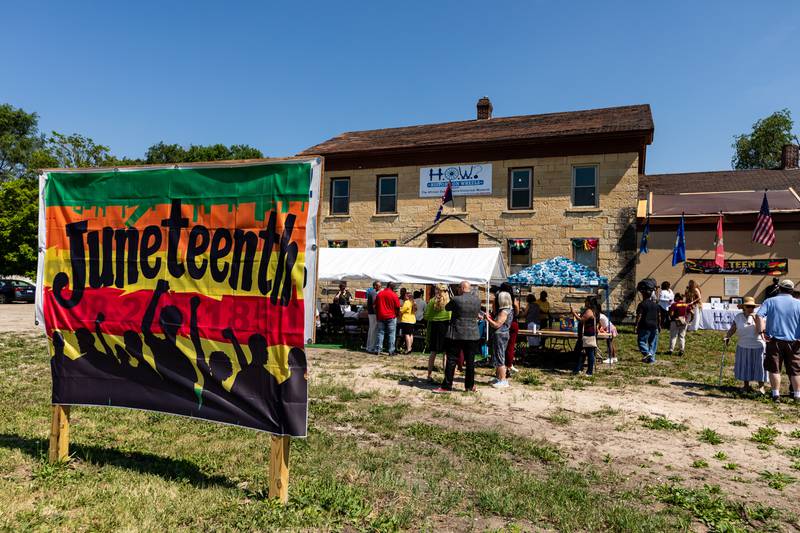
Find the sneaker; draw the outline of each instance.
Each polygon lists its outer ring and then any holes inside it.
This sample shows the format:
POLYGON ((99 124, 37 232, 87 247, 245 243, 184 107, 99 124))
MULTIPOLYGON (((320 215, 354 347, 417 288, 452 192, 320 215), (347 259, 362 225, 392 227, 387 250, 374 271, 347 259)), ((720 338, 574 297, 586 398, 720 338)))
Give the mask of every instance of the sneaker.
POLYGON ((440 387, 437 388, 432 390, 431 392, 435 394, 446 394, 452 392, 450 389, 447 389, 440 387))
POLYGON ((781 403, 780 396, 778 395, 773 395, 772 397, 772 401, 775 403, 781 403))
POLYGON ((650 364, 655 364, 656 361, 655 358, 650 357, 645 360, 645 363, 650 364))
POLYGON ((684 356, 684 351, 682 350, 678 352, 678 356, 682 356, 680 357, 684 356))
POLYGON ((496 389, 507 388, 509 387, 509 384, 507 380, 502 380, 494 383, 491 386, 496 389))
POLYGON ((508 371, 509 375, 513 375, 512 376, 518 373, 519 372, 515 367, 511 366, 512 367, 508 367, 508 371))
POLYGON ((615 361, 614 360, 613 358, 607 358, 603 360, 604 365, 605 364, 611 364, 615 361))
POLYGON ((476 386, 473 385, 470 389, 465 389, 464 393, 477 393, 477 389, 476 386))
POLYGON ((493 384, 498 382, 499 381, 497 377, 492 377, 490 381, 490 384, 493 384))
POLYGON ((612 363, 616 364, 617 362, 618 364, 618 359, 617 357, 613 357, 612 359, 612 363))

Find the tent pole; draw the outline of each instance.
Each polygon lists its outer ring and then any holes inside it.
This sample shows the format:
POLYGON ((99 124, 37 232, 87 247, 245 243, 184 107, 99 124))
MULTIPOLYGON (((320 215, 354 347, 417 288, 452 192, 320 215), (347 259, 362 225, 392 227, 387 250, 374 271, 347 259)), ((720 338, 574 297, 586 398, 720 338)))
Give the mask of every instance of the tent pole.
MULTIPOLYGON (((487 283, 486 288, 486 312, 488 312, 490 307, 489 299, 490 297, 490 284, 487 283)), ((488 345, 489 335, 489 329, 488 324, 487 322, 487 327, 483 328, 485 329, 485 340, 488 345)))

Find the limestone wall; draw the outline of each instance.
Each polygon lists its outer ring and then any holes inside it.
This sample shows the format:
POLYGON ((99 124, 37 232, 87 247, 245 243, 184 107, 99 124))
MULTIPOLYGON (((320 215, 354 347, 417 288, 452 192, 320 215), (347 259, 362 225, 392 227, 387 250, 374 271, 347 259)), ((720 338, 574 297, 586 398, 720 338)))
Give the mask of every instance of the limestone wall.
MULTIPOLYGON (((598 264, 601 274, 608 277, 612 286, 610 297, 612 308, 627 309, 633 297, 636 240, 635 219, 638 179, 638 153, 624 153, 493 161, 493 195, 487 196, 455 197, 455 208, 445 207, 445 214, 460 213, 458 220, 451 218, 430 232, 440 233, 479 233, 479 246, 500 246, 508 267, 508 239, 521 238, 532 239, 531 261, 535 262, 559 255, 573 258, 571 238, 599 238, 598 264), (584 164, 598 164, 599 207, 571 207, 572 166, 584 164), (533 167, 533 209, 524 211, 508 210, 509 168, 533 167)), ((440 199, 419 197, 419 166, 398 167, 329 172, 324 176, 320 221, 320 245, 327 246, 328 240, 346 239, 349 247, 373 247, 375 239, 397 239, 397 246, 427 246, 427 232, 412 238, 432 224, 440 199), (377 175, 398 175, 398 214, 376 214, 377 175), (330 215, 328 192, 332 178, 350 177, 350 215, 330 215)), ((549 289, 554 306, 563 300, 564 293, 549 289)), ((586 295, 568 291, 575 302, 586 295)))

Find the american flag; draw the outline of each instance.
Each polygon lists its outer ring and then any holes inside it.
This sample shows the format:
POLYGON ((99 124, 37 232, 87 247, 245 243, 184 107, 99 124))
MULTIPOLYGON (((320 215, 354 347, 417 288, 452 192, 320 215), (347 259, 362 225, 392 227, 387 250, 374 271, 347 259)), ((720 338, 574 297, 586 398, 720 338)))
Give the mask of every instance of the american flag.
POLYGON ((765 192, 752 237, 752 241, 760 243, 771 247, 775 241, 775 234, 772 219, 770 214, 768 202, 766 193, 765 192))

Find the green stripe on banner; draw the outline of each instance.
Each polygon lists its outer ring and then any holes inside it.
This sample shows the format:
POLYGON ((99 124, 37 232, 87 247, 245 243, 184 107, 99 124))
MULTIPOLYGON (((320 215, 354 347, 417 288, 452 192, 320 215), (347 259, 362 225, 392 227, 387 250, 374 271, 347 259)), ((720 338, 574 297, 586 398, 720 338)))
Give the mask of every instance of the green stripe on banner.
MULTIPOLYGON (((87 209, 111 206, 137 206, 125 224, 132 225, 149 209, 160 204, 169 204, 171 200, 179 198, 186 204, 208 208, 213 205, 228 204, 231 210, 240 203, 256 202, 256 218, 261 221, 266 213, 276 208, 275 199, 279 199, 283 202, 308 202, 312 166, 308 163, 281 163, 246 166, 201 168, 129 170, 101 172, 49 172, 45 190, 45 206, 71 206, 87 209)), ((288 212, 288 204, 284 203, 282 209, 288 212)))

